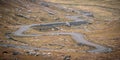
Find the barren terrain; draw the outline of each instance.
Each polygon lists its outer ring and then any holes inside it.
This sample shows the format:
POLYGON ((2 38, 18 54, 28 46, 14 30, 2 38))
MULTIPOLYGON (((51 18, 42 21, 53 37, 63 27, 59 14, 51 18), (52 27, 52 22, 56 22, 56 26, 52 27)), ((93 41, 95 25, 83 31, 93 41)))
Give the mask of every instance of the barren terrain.
POLYGON ((119 60, 120 58, 120 7, 120 1, 118 0, 68 0, 0 0, 0 51, 0 60, 119 60))

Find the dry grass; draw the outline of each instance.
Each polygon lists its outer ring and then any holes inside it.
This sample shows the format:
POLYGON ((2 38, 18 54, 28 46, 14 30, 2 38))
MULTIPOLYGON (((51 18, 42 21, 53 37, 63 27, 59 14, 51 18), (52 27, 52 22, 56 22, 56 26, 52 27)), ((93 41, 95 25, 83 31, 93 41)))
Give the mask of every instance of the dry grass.
MULTIPOLYGON (((73 29, 65 27, 59 27, 64 29, 64 32, 76 32, 83 33, 86 35, 86 39, 95 43, 100 44, 104 46, 111 47, 113 50, 113 52, 107 53, 97 53, 99 54, 93 53, 82 53, 77 51, 82 50, 90 49, 86 46, 75 46, 75 43, 70 36, 49 36, 31 37, 14 37, 14 39, 25 42, 30 45, 38 47, 43 47, 52 49, 56 49, 61 48, 61 45, 65 45, 66 46, 62 49, 57 51, 39 51, 43 53, 47 53, 49 52, 53 54, 49 56, 37 56, 21 55, 15 56, 11 55, 11 52, 19 49, 8 48, 0 47, 0 60, 5 60, 3 59, 10 60, 14 60, 15 57, 20 59, 23 60, 63 60, 64 56, 68 55, 72 56, 71 59, 72 60, 119 60, 120 58, 120 48, 119 50, 120 44, 120 23, 119 18, 120 20, 120 6, 119 8, 120 3, 119 0, 102 0, 104 1, 98 0, 76 0, 54 0, 50 1, 50 0, 48 1, 54 3, 59 3, 63 5, 68 7, 73 8, 80 10, 92 12, 94 14, 93 23, 86 26, 82 26, 81 29, 73 29), (65 51, 68 49, 75 49, 76 51, 77 52, 73 52, 65 51), (2 52, 5 51, 9 51, 10 53, 3 55, 2 52), (53 43, 58 45, 53 46, 47 45, 49 44, 53 44, 53 43), (2 57, 4 58, 1 58, 2 57)), ((57 22, 62 21, 69 21, 63 16, 67 13, 58 9, 53 7, 47 8, 45 6, 45 9, 50 9, 52 12, 53 10, 57 13, 54 15, 50 16, 48 12, 44 11, 43 7, 34 4, 30 4, 31 7, 24 8, 22 11, 22 12, 15 11, 16 6, 18 8, 22 7, 23 8, 23 6, 18 5, 14 3, 10 3, 9 6, 11 7, 9 7, 6 5, 0 6, 0 16, 3 16, 1 17, 0 18, 0 41, 4 41, 4 43, 14 44, 18 44, 19 45, 21 43, 17 43, 13 41, 8 41, 10 39, 6 39, 5 37, 5 33, 8 32, 12 32, 18 29, 20 25, 33 24, 38 23, 36 24, 43 23, 51 22, 55 22, 57 21, 53 19, 55 18, 59 18, 61 19, 57 22), (21 13, 27 16, 28 15, 31 17, 37 17, 35 18, 31 18, 27 19, 20 17, 18 17, 14 14, 18 14, 21 13), (28 11, 26 10, 30 10, 33 12, 29 13, 25 13, 28 11), (6 42, 7 40, 8 42, 6 42)), ((24 33, 42 33, 40 32, 32 29, 26 32, 24 33)), ((68 14, 72 14, 74 13, 70 13, 68 14)), ((45 0, 47 1, 49 0, 45 0)))

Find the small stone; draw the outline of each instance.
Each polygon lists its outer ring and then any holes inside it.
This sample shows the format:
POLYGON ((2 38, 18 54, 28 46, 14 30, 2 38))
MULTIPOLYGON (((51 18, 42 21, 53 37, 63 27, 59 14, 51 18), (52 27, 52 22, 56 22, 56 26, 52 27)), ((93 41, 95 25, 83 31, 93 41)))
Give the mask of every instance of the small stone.
POLYGON ((30 55, 37 56, 39 56, 39 53, 38 52, 30 51, 25 52, 30 55))
POLYGON ((66 56, 65 55, 64 60, 72 60, 70 58, 72 57, 70 56, 66 56))
POLYGON ((11 54, 14 55, 19 55, 21 53, 19 52, 15 51, 11 54))
POLYGON ((28 10, 28 13, 31 13, 31 10, 28 10))
POLYGON ((47 3, 43 2, 40 3, 42 6, 49 7, 51 6, 47 3))
POLYGON ((50 30, 54 31, 56 29, 53 28, 50 30))
POLYGON ((69 22, 66 22, 67 27, 68 26, 71 26, 69 22))
POLYGON ((60 29, 62 31, 65 29, 60 29))
POLYGON ((90 17, 94 17, 94 15, 92 14, 93 13, 87 12, 82 13, 86 16, 90 17))
POLYGON ((46 54, 51 55, 50 51, 49 53, 46 54))

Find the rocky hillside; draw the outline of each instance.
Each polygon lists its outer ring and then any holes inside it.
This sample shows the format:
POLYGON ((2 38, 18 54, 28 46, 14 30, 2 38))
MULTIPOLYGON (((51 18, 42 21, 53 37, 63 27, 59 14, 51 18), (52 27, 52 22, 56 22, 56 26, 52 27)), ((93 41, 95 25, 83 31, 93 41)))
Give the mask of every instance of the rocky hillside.
POLYGON ((120 48, 119 50, 120 44, 120 6, 120 1, 118 0, 70 0, 0 0, 0 51, 0 60, 119 60, 120 58, 120 48), (75 42, 71 36, 63 35, 57 36, 59 35, 53 36, 46 36, 46 35, 38 37, 28 37, 22 36, 24 37, 18 36, 14 36, 13 33, 18 30, 21 26, 33 24, 38 24, 53 23, 56 22, 65 22, 67 26, 58 27, 52 26, 52 29, 45 26, 41 27, 33 27, 28 29, 28 31, 22 33, 27 34, 33 34, 33 35, 37 34, 41 34, 53 32, 75 32, 84 34, 86 36, 85 39, 90 42, 92 42, 99 45, 107 47, 112 49, 112 52, 98 53, 81 52, 79 51, 93 49, 95 48, 91 46, 87 46, 83 44, 80 44, 80 46, 76 45, 75 46, 75 42), (78 21, 80 20, 80 21, 84 20, 90 23, 84 25, 78 26, 69 26, 71 25, 67 22, 78 21), (32 46, 33 47, 49 49, 54 49, 51 51, 44 51, 38 50, 35 48, 33 48, 33 50, 24 50, 27 49, 32 49, 32 46), (19 48, 24 48, 22 49, 17 49, 19 48), (55 49, 57 49, 57 50, 53 50, 55 49))

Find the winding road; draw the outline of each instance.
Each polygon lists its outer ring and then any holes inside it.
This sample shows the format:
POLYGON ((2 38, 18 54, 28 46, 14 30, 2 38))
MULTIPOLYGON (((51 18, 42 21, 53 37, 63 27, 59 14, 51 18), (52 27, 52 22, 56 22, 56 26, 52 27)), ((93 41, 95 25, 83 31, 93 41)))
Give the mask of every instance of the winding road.
MULTIPOLYGON (((53 23, 41 24, 35 24, 23 26, 15 32, 14 33, 15 36, 37 36, 50 35, 72 35, 70 36, 74 39, 72 40, 75 40, 77 44, 82 44, 90 46, 97 48, 93 50, 89 50, 86 52, 108 52, 112 51, 111 48, 108 48, 101 45, 90 42, 89 41, 85 39, 83 35, 79 33, 69 32, 53 32, 46 34, 47 33, 41 34, 32 34, 34 35, 30 34, 31 35, 27 34, 28 35, 22 33, 26 31, 29 29, 29 28, 37 26, 37 27, 40 26, 45 26, 43 25, 47 26, 51 26, 49 25, 54 26, 61 26, 63 24, 67 25, 71 22, 65 23, 60 22, 62 23, 57 25, 55 24, 57 23, 53 23)), ((74 24, 78 22, 73 22, 74 24)), ((80 23, 80 25, 81 25, 81 24, 80 23)))

